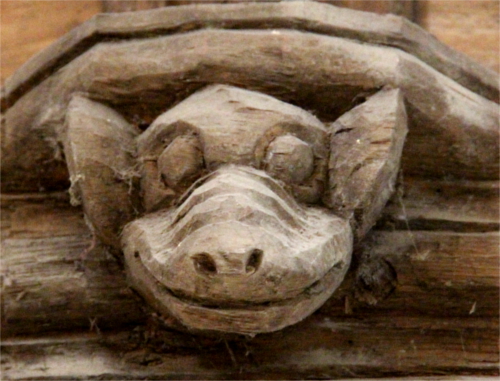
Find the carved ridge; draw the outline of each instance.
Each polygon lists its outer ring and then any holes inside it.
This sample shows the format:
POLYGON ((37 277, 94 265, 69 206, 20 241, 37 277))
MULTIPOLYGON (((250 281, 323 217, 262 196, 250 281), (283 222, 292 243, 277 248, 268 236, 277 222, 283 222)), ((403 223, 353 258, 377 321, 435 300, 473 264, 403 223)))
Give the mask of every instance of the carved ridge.
POLYGON ((28 62, 17 72, 7 80, 1 95, 2 112, 4 111, 25 93, 29 91, 49 75, 82 53, 101 41, 116 39, 141 38, 195 30, 207 27, 244 29, 261 28, 263 23, 268 28, 287 28, 328 35, 359 39, 366 42, 395 47, 417 56, 425 62, 472 90, 498 103, 499 99, 498 81, 494 72, 477 65, 466 56, 450 49, 416 25, 401 17, 390 15, 373 15, 358 11, 345 9, 326 4, 294 2, 275 4, 226 4, 222 7, 211 5, 184 6, 138 12, 134 14, 100 14, 78 27, 28 62), (366 21, 349 23, 344 20, 366 19, 366 21), (362 25, 370 25, 366 31, 357 29, 362 25), (192 18, 192 9, 196 10, 196 19, 192 18), (332 16, 332 12, 339 13, 338 19, 332 16), (199 19, 207 16, 206 20, 199 19))

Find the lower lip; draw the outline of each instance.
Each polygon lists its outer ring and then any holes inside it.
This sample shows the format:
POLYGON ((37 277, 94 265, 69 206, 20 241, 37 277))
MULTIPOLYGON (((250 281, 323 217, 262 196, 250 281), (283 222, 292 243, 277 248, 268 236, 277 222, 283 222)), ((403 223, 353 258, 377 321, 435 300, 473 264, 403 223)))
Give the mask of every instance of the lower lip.
POLYGON ((225 307, 211 306, 206 306, 196 301, 176 296, 151 275, 140 260, 128 260, 128 276, 132 278, 135 288, 147 301, 158 309, 163 315, 173 317, 190 331, 209 333, 213 332, 252 335, 276 331, 301 321, 317 309, 328 299, 344 277, 345 270, 333 267, 320 281, 316 283, 313 291, 309 288, 295 298, 276 302, 245 305, 244 304, 225 307), (138 280, 139 275, 141 279, 148 279, 147 285, 144 281, 138 280))

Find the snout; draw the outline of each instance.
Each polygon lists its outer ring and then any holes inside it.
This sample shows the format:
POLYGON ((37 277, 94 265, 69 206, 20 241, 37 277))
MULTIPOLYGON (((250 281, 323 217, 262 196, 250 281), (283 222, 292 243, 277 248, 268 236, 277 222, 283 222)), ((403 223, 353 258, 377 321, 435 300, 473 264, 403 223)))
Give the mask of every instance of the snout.
POLYGON ((253 249, 243 252, 240 250, 236 249, 231 251, 218 252, 214 255, 213 253, 201 252, 191 257, 196 270, 203 276, 213 276, 211 277, 229 275, 240 276, 252 274, 257 271, 262 260, 263 252, 261 249, 253 249))
POLYGON ((231 223, 224 223, 211 225, 204 229, 195 237, 187 237, 188 243, 191 247, 191 253, 187 255, 188 261, 192 261, 192 265, 199 277, 219 278, 222 279, 227 277, 240 278, 244 283, 249 275, 258 276, 260 268, 264 255, 264 250, 258 247, 266 246, 252 233, 249 228, 239 224, 231 223))
MULTIPOLYGON (((216 315, 223 311, 239 311, 262 310, 309 301, 299 320, 323 303, 342 280, 349 264, 352 242, 350 227, 346 221, 321 208, 306 207, 296 203, 280 184, 261 171, 246 167, 228 166, 211 174, 184 197, 179 206, 148 215, 129 224, 124 231, 123 238, 129 277, 140 291, 143 282, 154 283, 161 294, 154 296, 156 303, 168 305, 168 311, 179 319, 191 307, 202 308, 216 315)), ((225 331, 242 331, 240 321, 238 330, 227 326, 236 324, 225 322, 225 331)))
MULTIPOLYGON (((171 254, 168 272, 160 280, 176 294, 182 297, 203 300, 204 305, 219 306, 234 306, 276 301, 292 297, 301 291, 301 285, 312 282, 310 271, 302 271, 298 258, 293 253, 293 249, 290 241, 281 236, 282 232, 235 219, 233 220, 211 223, 196 230, 185 237, 180 244, 171 254), (290 287, 292 282, 297 287, 290 287)), ((219 219, 220 215, 214 214, 211 219, 219 219)))

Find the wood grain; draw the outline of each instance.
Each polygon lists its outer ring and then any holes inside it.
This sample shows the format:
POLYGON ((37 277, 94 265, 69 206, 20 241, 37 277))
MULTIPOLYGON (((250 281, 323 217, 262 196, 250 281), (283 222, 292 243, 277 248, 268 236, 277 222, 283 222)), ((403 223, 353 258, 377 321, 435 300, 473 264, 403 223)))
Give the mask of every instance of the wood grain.
POLYGON ((400 87, 405 94, 408 107, 409 130, 402 160, 405 173, 436 177, 450 176, 474 179, 494 179, 498 177, 498 128, 497 105, 471 92, 407 54, 392 48, 378 47, 346 39, 292 31, 230 31, 213 29, 149 39, 102 43, 83 54, 26 95, 5 113, 2 172, 6 191, 33 190, 40 187, 60 189, 67 186, 67 173, 60 154, 58 131, 61 127, 67 103, 74 92, 86 92, 94 99, 110 104, 132 122, 151 120, 187 95, 210 83, 224 83, 261 91, 314 112, 324 121, 333 121, 352 106, 360 94, 371 94, 383 86, 400 87), (18 151, 31 146, 27 155, 19 156, 18 151), (192 49, 177 50, 179 46, 192 46, 192 49), (286 61, 287 74, 281 75, 286 61), (330 62, 337 62, 334 71, 330 62), (38 134, 30 133, 35 129, 40 130, 38 134), (318 62, 316 56, 324 57, 318 62))
POLYGON ((457 50, 465 53, 477 61, 497 72, 500 72, 500 2, 493 0, 485 0, 467 2, 448 0, 428 0, 422 2, 421 7, 423 13, 422 18, 422 26, 440 40, 457 50))
MULTIPOLYGON (((412 21, 416 21, 418 8, 417 4, 417 0, 385 0, 379 1, 375 0, 317 0, 320 2, 347 8, 370 12, 380 13, 382 14, 391 13, 406 17, 412 21)), ((102 0, 103 4, 103 8, 105 12, 124 12, 140 10, 151 9, 168 6, 174 6, 195 4, 212 3, 224 4, 233 3, 258 2, 278 2, 281 0, 186 0, 154 0, 150 1, 140 0, 102 0)))
MULTIPOLYGON (((416 178, 404 170, 397 192, 383 212, 384 217, 366 240, 357 247, 353 264, 344 283, 327 304, 303 322, 274 334, 239 339, 202 337, 165 330, 157 317, 145 308, 140 299, 129 291, 120 257, 97 245, 84 221, 82 209, 70 207, 67 193, 3 194, 1 219, 2 237, 1 279, 2 291, 2 374, 9 379, 69 379, 82 378, 119 379, 278 379, 390 377, 397 376, 430 380, 490 381, 498 378, 499 341, 499 248, 498 181, 453 180, 444 170, 438 177, 416 178), (390 276, 377 278, 380 269, 390 276)), ((429 0, 425 18, 435 34, 453 32, 442 38, 467 50, 477 46, 482 52, 475 57, 489 61, 493 69, 498 68, 498 44, 492 35, 498 32, 498 2, 445 2, 429 0), (461 32, 470 42, 462 44, 455 36, 461 32)), ((57 8, 54 2, 20 2, 2 1, 2 32, 12 21, 5 16, 24 6, 24 16, 34 25, 43 25, 35 17, 43 19, 55 8, 61 15, 84 2, 67 2, 66 8, 57 8), (43 9, 44 13, 30 14, 26 9, 43 9)), ((49 151, 52 166, 66 167, 52 144, 49 151)), ((63 170, 52 172, 61 176, 54 181, 62 185, 68 174, 63 170)), ((17 29, 6 41, 13 45, 22 31, 17 29)), ((418 137, 423 148, 429 143, 429 136, 423 133, 418 137)), ((48 175, 37 165, 35 177, 48 175)), ((57 28, 55 20, 40 29, 57 28)), ((16 152, 24 152, 24 142, 16 152)), ((40 96, 40 105, 48 100, 40 96)), ((146 119, 137 124, 148 125, 146 119)), ((44 185, 37 183, 36 191, 44 185)))
POLYGON ((421 230, 446 230, 460 232, 486 232, 499 230, 499 210, 498 206, 499 190, 499 184, 495 181, 490 182, 450 181, 445 180, 408 178, 404 177, 401 182, 398 190, 384 210, 385 216, 379 223, 379 227, 384 229, 421 230))
POLYGON ((124 225, 132 220, 140 208, 140 202, 134 190, 139 176, 138 171, 134 169, 136 162, 134 157, 135 149, 134 137, 140 132, 125 121, 123 117, 110 108, 82 97, 73 97, 68 107, 65 121, 64 150, 70 176, 71 185, 70 192, 72 205, 78 205, 83 204, 85 215, 95 234, 102 243, 115 247, 119 247, 119 237, 124 225))
MULTIPOLYGON (((3 287, 3 331, 5 335, 63 329, 88 329, 90 318, 99 321, 102 329, 140 323, 143 316, 135 299, 128 293, 121 263, 100 247, 90 250, 93 238, 83 221, 81 209, 69 207, 68 199, 56 194, 47 198, 3 197, 2 221, 4 234, 2 263, 3 287), (66 310, 64 317, 48 302, 53 298, 60 301, 60 307, 66 310), (26 219, 36 209, 38 224, 26 219), (111 307, 115 313, 111 316, 107 313, 111 307), (75 297, 68 298, 66 291, 75 297)), ((377 230, 355 254, 359 257, 370 253, 376 258, 390 263, 397 273, 397 287, 389 297, 370 304, 356 298, 354 278, 356 263, 351 271, 351 277, 320 311, 323 315, 344 319, 347 302, 354 317, 391 316, 395 317, 412 316, 416 319, 422 316, 466 318, 472 316, 498 320, 498 233, 456 232, 439 231, 439 224, 434 221, 433 230, 409 231, 403 226, 397 231, 377 230)), ((487 229, 491 222, 491 213, 487 207, 482 213, 479 208, 475 215, 476 231, 482 225, 487 229)), ((456 205, 448 210, 448 219, 456 221, 464 218, 461 207, 462 201, 458 197, 456 205)), ((441 204, 437 202, 423 209, 419 218, 423 221, 428 216, 433 219, 441 204)), ((402 197, 407 205, 416 205, 422 194, 411 191, 402 197)), ((478 192, 473 201, 476 205, 492 202, 492 194, 478 192)), ((394 209, 390 205, 384 214, 388 214, 394 209)), ((460 185, 455 183, 455 192, 459 193, 460 185)), ((396 209, 393 219, 400 218, 396 209)), ((441 223, 446 228, 446 222, 441 223)))
MULTIPOLYGON (((1 9, 1 23, 2 69, 0 75, 1 84, 35 54, 55 41, 73 28, 100 12, 120 12, 151 9, 166 6, 185 5, 195 3, 196 0, 183 1, 167 0, 143 0, 135 1, 107 0, 99 1, 95 0, 59 1, 23 1, 3 0, 0 5, 1 9)), ((410 14, 410 4, 416 1, 399 1, 325 1, 338 6, 361 10, 385 13, 394 9, 393 13, 405 16, 414 21, 410 14), (394 3, 392 8, 387 6, 388 3, 394 3), (404 9, 403 14, 400 9, 404 9)), ((199 0, 198 3, 206 3, 206 0, 199 0)), ((237 0, 231 2, 240 2, 249 0, 237 0)), ((228 0, 218 1, 228 3, 228 0)))
POLYGON ((92 320, 96 318, 106 326, 111 327, 136 320, 141 321, 141 310, 128 290, 123 272, 115 258, 100 246, 95 246, 90 230, 85 224, 81 210, 70 206, 68 197, 62 194, 53 194, 42 198, 25 196, 19 199, 2 199, 2 214, 3 230, 2 251, 4 255, 1 262, 3 291, 10 289, 12 293, 2 291, 2 328, 5 335, 12 327, 17 334, 27 334, 41 330, 70 330, 79 327, 89 327, 92 320), (27 321, 16 328, 18 318, 27 321), (10 304, 8 294, 15 297, 10 304), (108 315, 111 308, 115 313, 108 315), (44 304, 47 309, 39 309, 44 304), (104 284, 105 290, 100 289, 104 284))
POLYGON ((328 166, 329 180, 328 188, 326 192, 325 203, 339 214, 350 219, 355 237, 362 238, 373 227, 388 199, 393 194, 400 165, 400 160, 407 131, 407 116, 402 95, 398 89, 384 89, 371 97, 364 103, 354 108, 337 119, 330 127, 330 147, 331 153, 328 166))
POLYGON ((2 368, 8 379, 70 379, 87 378, 164 380, 169 379, 344 379, 368 377, 389 377, 403 374, 410 379, 427 380, 421 376, 434 375, 429 380, 440 380, 447 375, 443 380, 463 380, 460 375, 476 375, 469 380, 483 380, 479 376, 498 376, 498 325, 489 320, 479 319, 447 319, 439 320, 422 318, 417 321, 407 317, 401 319, 385 318, 369 320, 354 318, 337 322, 324 316, 316 315, 306 321, 284 331, 278 335, 265 335, 232 341, 195 337, 157 329, 153 320, 146 327, 138 327, 130 333, 108 334, 81 334, 12 339, 3 342, 2 368))
POLYGON ((310 3, 284 2, 276 4, 229 4, 221 8, 213 4, 199 5, 195 7, 175 7, 168 9, 121 15, 102 15, 84 24, 67 35, 50 48, 35 57, 11 78, 6 82, 5 92, 2 96, 2 107, 9 107, 23 94, 34 86, 53 71, 62 66, 100 40, 119 37, 126 38, 127 34, 136 37, 141 33, 148 37, 153 34, 168 33, 179 29, 188 30, 198 29, 208 24, 212 28, 216 26, 226 28, 254 28, 263 23, 268 27, 282 28, 283 26, 327 34, 359 39, 372 43, 394 46, 413 54, 459 82, 490 99, 498 101, 498 84, 491 72, 473 63, 468 57, 458 54, 430 36, 416 26, 403 19, 398 19, 391 16, 375 17, 371 14, 337 9, 335 18, 325 18, 325 14, 332 13, 332 8, 326 4, 310 3), (359 21, 345 24, 342 18, 348 20, 354 18, 359 21), (193 20, 192 9, 196 9, 196 16, 193 20), (145 27, 145 20, 150 25, 145 27))
POLYGON ((419 0, 391 0, 387 1, 355 0, 323 0, 323 2, 342 7, 363 11, 385 14, 390 13, 405 17, 414 22, 418 21, 419 0))
MULTIPOLYGON (((109 12, 129 11, 139 9, 150 9, 166 5, 185 5, 186 1, 161 0, 155 1, 135 1, 105 0, 102 6, 98 1, 22 1, 3 0, 0 6, 2 10, 1 18, 2 70, 0 74, 2 83, 33 55, 60 37, 74 26, 102 11, 109 12), (40 25, 42 25, 46 37, 40 36, 40 25), (75 20, 75 16, 77 20, 67 25, 68 20, 75 20), (43 22, 49 17, 50 23, 43 22)), ((442 41, 456 49, 472 57, 493 70, 499 71, 498 64, 499 49, 498 36, 498 4, 495 0, 469 2, 420 0, 406 1, 359 1, 325 0, 325 2, 344 7, 366 11, 385 13, 389 12, 404 16, 418 22, 442 41), (465 28, 469 23, 472 28, 465 28)))
POLYGON ((115 0, 102 0, 102 6, 103 12, 115 13, 124 12, 136 11, 140 10, 153 9, 167 6, 171 5, 168 0, 133 0, 129 1, 115 0))
POLYGON ((60 37, 101 11, 102 5, 97 1, 92 0, 64 1, 17 1, 8 0, 0 2, 1 16, 1 40, 2 52, 1 77, 2 85, 6 78, 10 76, 23 64, 34 55, 52 43, 60 37))

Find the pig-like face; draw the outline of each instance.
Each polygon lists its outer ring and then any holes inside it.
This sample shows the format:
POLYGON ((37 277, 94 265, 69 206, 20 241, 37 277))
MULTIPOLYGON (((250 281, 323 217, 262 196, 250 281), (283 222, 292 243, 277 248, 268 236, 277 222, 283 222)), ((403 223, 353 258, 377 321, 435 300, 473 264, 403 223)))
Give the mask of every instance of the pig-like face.
POLYGON ((249 334, 274 331, 303 319, 324 303, 342 281, 350 263, 352 244, 352 232, 348 221, 336 216, 320 202, 326 175, 326 164, 328 153, 326 131, 322 123, 309 113, 265 95, 223 86, 215 86, 198 93, 159 117, 138 139, 139 157, 143 164, 142 183, 143 202, 148 213, 125 226, 121 240, 131 285, 156 309, 190 329, 249 334))
POLYGON ((322 208, 299 205, 277 182, 262 171, 240 166, 224 166, 207 176, 185 199, 179 206, 167 208, 147 215, 129 224, 124 232, 122 241, 131 282, 135 288, 163 312, 171 315, 190 328, 252 334, 276 330, 301 320, 320 306, 340 284, 349 265, 352 243, 350 226, 346 220, 339 218, 322 208))
POLYGON ((65 121, 64 151, 72 181, 72 201, 82 203, 87 220, 102 243, 123 251, 130 285, 173 326, 192 330, 252 334, 274 331, 301 320, 318 308, 340 284, 349 266, 353 241, 361 239, 376 221, 394 186, 406 131, 406 114, 401 92, 397 89, 382 89, 363 104, 347 112, 326 128, 313 114, 264 94, 217 84, 197 92, 161 115, 142 134, 112 108, 76 95, 69 104, 65 121))

